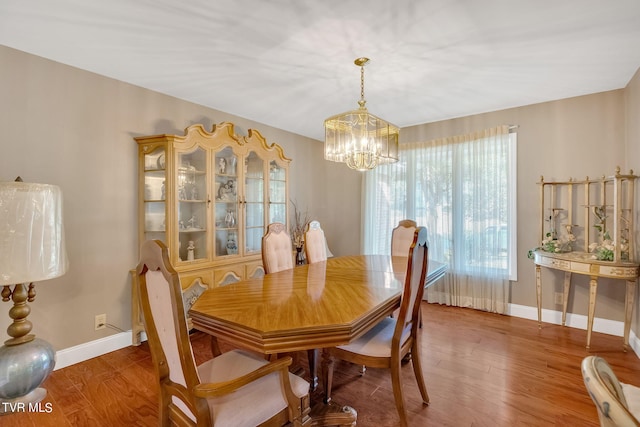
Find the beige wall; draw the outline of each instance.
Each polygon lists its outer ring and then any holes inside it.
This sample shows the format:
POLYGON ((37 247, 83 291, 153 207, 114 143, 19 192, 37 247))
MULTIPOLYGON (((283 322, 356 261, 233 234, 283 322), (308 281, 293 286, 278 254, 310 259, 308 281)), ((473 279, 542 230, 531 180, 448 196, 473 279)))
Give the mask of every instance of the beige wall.
MULTIPOLYGON (((282 145, 287 156, 292 158, 290 196, 323 223, 333 252, 337 254, 358 253, 360 239, 359 228, 350 224, 360 224, 360 174, 340 165, 324 161, 321 142, 177 99, 18 51, 0 46, 0 179, 8 181, 19 175, 26 181, 59 185, 63 191, 66 235, 70 269, 64 277, 37 284, 37 299, 31 304, 35 335, 51 342, 56 351, 116 333, 111 329, 94 331, 94 315, 107 313, 108 322, 124 330, 130 330, 130 284, 128 272, 137 262, 136 214, 137 149, 133 136, 163 133, 182 134, 187 126, 201 122, 209 131, 213 124, 225 121, 234 122, 238 134, 245 134, 248 128, 258 129, 268 142, 282 145)), ((0 309, 0 330, 4 331, 9 323, 8 310, 11 304, 5 303, 0 309)))
MULTIPOLYGON (((538 230, 539 189, 536 184, 542 175, 547 180, 565 180, 571 177, 578 179, 613 174, 618 164, 624 170, 631 168, 640 171, 640 162, 637 156, 627 156, 625 141, 625 101, 623 89, 607 92, 482 114, 402 129, 401 135, 403 142, 422 141, 444 136, 461 134, 502 124, 518 125, 517 168, 517 221, 518 280, 511 284, 511 303, 532 307, 536 307, 534 265, 526 256, 528 250, 539 245, 538 230)), ((598 292, 596 316, 619 321, 623 319, 624 282, 601 280, 598 292)), ((588 306, 588 281, 586 276, 574 275, 573 281, 574 297, 570 299, 569 310, 574 313, 586 315, 588 306)), ((555 310, 559 308, 553 304, 553 292, 561 291, 562 273, 543 268, 543 307, 555 310)))
MULTIPOLYGON (((631 167, 633 167, 636 174, 640 174, 640 68, 625 89, 625 113, 626 149, 625 154, 631 167)), ((636 335, 640 335, 640 305, 638 302, 640 299, 640 292, 636 291, 636 302, 633 321, 632 328, 636 335)), ((640 213, 637 212, 635 219, 636 229, 636 254, 640 254, 638 241, 640 240, 640 213)), ((636 206, 640 205, 640 188, 637 188, 636 195, 636 206)))

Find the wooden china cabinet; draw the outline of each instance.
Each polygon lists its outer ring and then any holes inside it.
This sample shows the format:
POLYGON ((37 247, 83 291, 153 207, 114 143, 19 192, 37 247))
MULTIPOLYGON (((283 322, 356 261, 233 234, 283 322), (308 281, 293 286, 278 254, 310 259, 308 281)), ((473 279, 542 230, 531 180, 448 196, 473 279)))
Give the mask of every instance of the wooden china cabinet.
MULTIPOLYGON (((220 286, 264 274, 261 257, 261 240, 268 223, 279 222, 287 225, 288 171, 290 161, 278 144, 269 144, 257 130, 248 129, 248 136, 237 136, 232 123, 224 122, 214 126, 210 133, 201 125, 193 125, 187 128, 184 135, 158 135, 135 137, 138 147, 138 205, 138 243, 154 238, 162 241, 168 246, 172 265, 180 276, 186 302, 208 287, 220 286)), ((132 294, 132 316, 134 344, 139 343, 139 334, 143 329, 139 308, 138 295, 132 294)))

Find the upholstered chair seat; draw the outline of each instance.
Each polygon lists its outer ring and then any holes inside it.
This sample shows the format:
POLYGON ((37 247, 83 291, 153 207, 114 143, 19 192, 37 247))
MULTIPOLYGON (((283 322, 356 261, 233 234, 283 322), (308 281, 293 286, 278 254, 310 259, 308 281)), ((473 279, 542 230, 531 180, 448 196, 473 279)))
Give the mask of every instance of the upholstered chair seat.
MULTIPOLYGON (((227 426, 232 427, 245 426, 256 426, 268 420, 275 414, 286 408, 288 403, 280 392, 272 392, 282 388, 278 373, 272 373, 253 382, 249 385, 239 389, 233 393, 210 399, 207 399, 211 412, 214 416, 213 423, 216 427, 227 426)), ((240 349, 225 353, 198 366, 198 373, 201 383, 221 383, 234 380, 268 364, 264 359, 240 349)), ((297 398, 302 398, 309 393, 309 383, 296 375, 290 374, 289 376, 292 389, 297 398)))
MULTIPOLYGON (((387 318, 384 319, 358 339, 347 345, 340 346, 339 349, 368 357, 390 358, 392 350, 392 340, 395 332, 396 322, 393 318, 387 318)), ((405 342, 410 338, 411 332, 411 327, 406 327, 402 334, 401 342, 405 342)))
POLYGON ((620 383, 626 400, 629 412, 631 413, 636 420, 640 421, 640 387, 624 383, 620 383))
POLYGON ((640 426, 640 388, 620 382, 606 360, 599 356, 587 356, 582 360, 581 367, 584 382, 587 390, 596 407, 601 427, 615 427, 640 426))

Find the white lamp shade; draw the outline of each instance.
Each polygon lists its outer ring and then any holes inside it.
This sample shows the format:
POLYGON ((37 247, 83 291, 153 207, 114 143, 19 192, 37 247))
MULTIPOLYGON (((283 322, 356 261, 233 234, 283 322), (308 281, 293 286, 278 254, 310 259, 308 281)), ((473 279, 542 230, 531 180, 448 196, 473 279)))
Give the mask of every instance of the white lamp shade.
POLYGON ((0 285, 9 285, 46 280, 61 276, 67 271, 68 263, 64 241, 64 231, 62 211, 62 193, 59 187, 53 185, 18 182, 0 182, 0 285))

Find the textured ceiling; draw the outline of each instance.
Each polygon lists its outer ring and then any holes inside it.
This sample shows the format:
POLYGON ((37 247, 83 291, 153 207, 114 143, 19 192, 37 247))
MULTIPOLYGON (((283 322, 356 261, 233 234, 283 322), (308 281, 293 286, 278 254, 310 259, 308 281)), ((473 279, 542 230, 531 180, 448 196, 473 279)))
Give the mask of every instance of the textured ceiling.
POLYGON ((369 0, 0 0, 0 44, 323 141, 323 121, 326 117, 356 108, 360 93, 360 72, 352 60, 363 55, 372 59, 365 69, 365 96, 369 111, 401 127, 626 87, 640 65, 640 0, 369 0))

